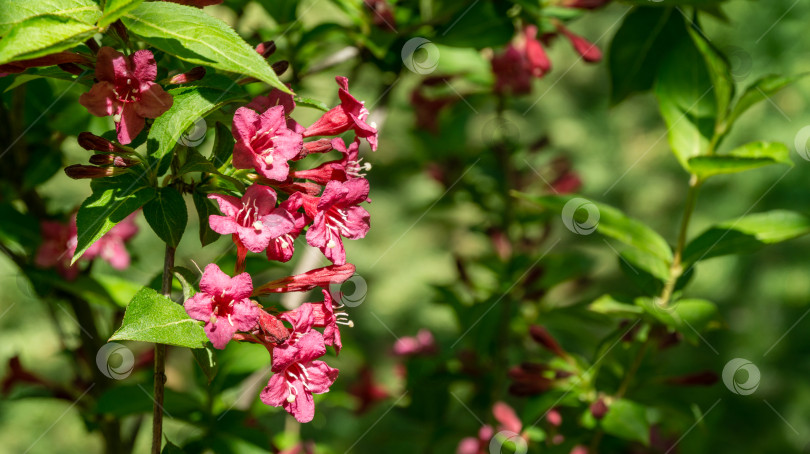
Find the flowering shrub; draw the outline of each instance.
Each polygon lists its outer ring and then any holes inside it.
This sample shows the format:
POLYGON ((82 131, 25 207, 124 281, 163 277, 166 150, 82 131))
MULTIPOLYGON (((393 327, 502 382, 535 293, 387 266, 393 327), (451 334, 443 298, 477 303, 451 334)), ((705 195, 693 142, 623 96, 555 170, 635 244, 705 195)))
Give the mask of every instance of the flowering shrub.
MULTIPOLYGON (((770 104, 789 120, 777 96, 802 78, 769 74, 749 82, 736 63, 752 56, 731 45, 713 21, 745 26, 723 0, 632 0, 452 1, 332 0, 288 1, 196 0, 0 0, 0 136, 3 144, 0 189, 0 249, 16 272, 19 290, 45 307, 54 327, 51 341, 39 316, 23 347, 48 349, 42 365, 13 341, 0 389, 12 403, 44 396, 68 402, 88 431, 100 434, 104 452, 207 453, 455 452, 461 454, 716 452, 725 448, 786 451, 804 444, 783 399, 761 389, 771 426, 758 419, 749 436, 721 428, 713 414, 760 414, 731 399, 756 393, 761 369, 729 339, 743 316, 729 309, 734 299, 762 299, 750 285, 760 260, 726 281, 733 291, 713 292, 703 264, 716 256, 737 256, 810 234, 810 219, 782 193, 756 208, 774 187, 801 193, 799 180, 787 185, 776 171, 798 168, 781 134, 753 124, 753 106, 770 104), (643 157, 666 142, 675 159, 656 162, 631 182, 621 183, 643 157), (761 196, 726 183, 738 172, 765 186, 761 196)), ((806 316, 803 306, 771 345, 761 349, 763 360, 806 316)), ((14 451, 74 449, 37 443, 51 431, 46 424, 29 446, 8 445, 14 451)), ((802 160, 809 161, 807 127, 792 139, 802 160)), ((35 319, 15 301, 8 308, 15 321, 35 319)))

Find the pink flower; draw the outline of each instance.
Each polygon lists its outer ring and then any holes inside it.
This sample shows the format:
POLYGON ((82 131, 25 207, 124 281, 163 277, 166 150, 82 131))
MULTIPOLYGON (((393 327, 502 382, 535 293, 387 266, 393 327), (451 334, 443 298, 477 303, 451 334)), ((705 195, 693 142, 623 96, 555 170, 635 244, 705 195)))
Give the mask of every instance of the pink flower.
POLYGON ((413 337, 403 337, 398 339, 394 345, 393 350, 394 355, 401 356, 432 355, 436 353, 437 349, 433 335, 428 329, 422 329, 413 337))
POLYGON ((113 227, 108 233, 103 236, 88 248, 81 258, 90 259, 99 257, 110 263, 113 268, 120 270, 124 270, 128 268, 130 264, 130 256, 124 244, 131 239, 138 232, 138 228, 134 221, 136 215, 133 213, 113 227))
POLYGON ((371 169, 371 163, 361 164, 362 158, 358 158, 360 141, 357 138, 347 149, 343 140, 339 138, 332 139, 332 148, 343 154, 343 159, 327 162, 313 169, 297 171, 292 172, 295 178, 308 179, 324 185, 333 180, 340 181, 346 181, 352 178, 360 178, 366 176, 363 172, 371 169))
POLYGON ((61 276, 68 280, 74 280, 80 271, 78 265, 71 266, 71 261, 77 246, 77 238, 75 222, 66 223, 62 223, 55 221, 41 221, 41 231, 43 240, 37 252, 35 259, 35 264, 40 267, 45 268, 57 267, 57 270, 61 276))
POLYGON ((507 431, 519 434, 522 429, 522 424, 515 412, 508 404, 498 401, 493 406, 493 415, 500 424, 498 428, 499 431, 507 431))
POLYGON ((599 62, 602 58, 602 51, 594 44, 593 44, 584 38, 575 34, 558 22, 557 27, 560 32, 564 34, 571 43, 577 53, 579 53, 586 62, 599 62))
POLYGON ((301 134, 289 128, 284 113, 284 106, 279 105, 272 107, 260 114, 248 107, 241 107, 234 113, 232 134, 236 140, 233 155, 233 164, 235 168, 242 169, 255 168, 258 173, 266 178, 277 181, 285 181, 289 173, 289 166, 287 161, 297 156, 303 147, 303 143, 301 134))
POLYGON ((113 115, 119 142, 127 145, 141 132, 145 124, 144 118, 157 118, 172 106, 172 96, 163 90, 160 85, 154 83, 157 73, 157 67, 152 51, 140 50, 127 57, 109 46, 100 48, 97 57, 95 75, 98 82, 91 87, 90 91, 81 95, 79 101, 91 114, 101 117, 113 115))
POLYGON ((281 91, 277 89, 272 89, 267 96, 257 96, 249 103, 244 106, 257 112, 264 112, 275 106, 282 106, 288 129, 302 134, 304 128, 296 122, 289 118, 296 105, 293 95, 281 91))
POLYGON ((215 348, 223 350, 237 331, 249 331, 257 325, 260 313, 258 306, 249 299, 253 289, 250 274, 242 273, 232 278, 222 272, 216 264, 210 263, 205 269, 200 284, 200 292, 196 294, 185 302, 184 307, 191 318, 198 320, 205 321, 205 331, 215 348))
POLYGON ((457 449, 456 454, 489 454, 489 445, 490 441, 494 435, 494 431, 490 425, 484 425, 479 430, 478 437, 468 437, 461 440, 457 449))
POLYGON ((369 229, 369 214, 364 208, 357 206, 362 202, 367 200, 369 191, 369 182, 362 178, 355 178, 345 182, 331 181, 327 184, 321 197, 316 199, 317 203, 305 200, 304 207, 307 215, 314 219, 306 234, 307 242, 312 246, 320 248, 324 255, 336 265, 342 265, 346 263, 345 254, 342 238, 353 239, 364 238, 369 229))
POLYGON ((551 63, 540 41, 536 39, 537 31, 537 26, 527 26, 520 36, 519 34, 502 55, 493 57, 492 62, 493 71, 496 77, 495 91, 501 93, 524 94, 531 91, 531 77, 541 78, 551 70, 551 63))
POLYGON ((343 265, 333 265, 308 271, 304 273, 275 280, 258 287, 254 292, 254 296, 272 293, 280 293, 308 291, 317 287, 326 288, 333 284, 338 284, 347 280, 353 276, 355 271, 355 266, 348 263, 343 265))
POLYGON ((339 86, 339 96, 341 104, 331 109, 304 131, 303 137, 322 136, 334 136, 339 135, 349 130, 354 130, 356 136, 367 140, 373 151, 377 150, 377 133, 376 126, 373 122, 370 124, 366 123, 369 113, 362 102, 353 97, 348 91, 348 78, 339 76, 335 78, 339 86))
POLYGON ((302 305, 290 312, 292 317, 297 317, 300 312, 307 311, 311 311, 313 318, 313 326, 324 328, 323 336, 324 336, 325 345, 334 346, 337 353, 339 353, 342 346, 340 332, 338 324, 342 324, 350 327, 354 326, 352 321, 349 321, 347 312, 335 312, 336 307, 334 307, 332 297, 329 291, 322 289, 324 301, 319 303, 303 303, 302 305))
POLYGON ((306 306, 294 314, 286 313, 281 317, 291 322, 295 328, 285 343, 276 347, 273 352, 272 370, 274 374, 261 393, 260 398, 266 405, 281 406, 301 423, 310 422, 314 416, 314 405, 313 394, 326 393, 337 378, 338 370, 330 367, 324 362, 315 360, 326 353, 323 336, 312 328, 314 320, 311 307, 306 306))
POLYGON ((290 260, 294 253, 294 241, 306 225, 306 221, 304 215, 298 211, 302 205, 302 194, 296 191, 285 201, 281 203, 276 211, 283 210, 288 218, 292 220, 293 224, 291 229, 271 240, 267 248, 267 258, 270 260, 277 260, 282 262, 286 262, 290 260))
POLYGON ((276 208, 276 193, 271 188, 257 184, 250 185, 241 199, 233 196, 218 194, 210 194, 209 198, 217 201, 224 216, 214 215, 209 215, 209 222, 212 230, 221 234, 234 234, 248 250, 258 253, 266 250, 272 240, 286 234, 294 229, 295 225, 293 217, 283 207, 276 208))

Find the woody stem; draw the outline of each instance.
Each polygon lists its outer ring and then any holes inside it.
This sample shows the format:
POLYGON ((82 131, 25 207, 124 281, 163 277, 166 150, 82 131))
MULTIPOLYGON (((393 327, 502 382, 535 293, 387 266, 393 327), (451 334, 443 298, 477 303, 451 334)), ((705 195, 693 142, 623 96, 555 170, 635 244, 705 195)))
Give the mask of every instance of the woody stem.
MULTIPOLYGON (((152 435, 152 454, 160 454, 162 442, 162 431, 163 415, 164 387, 166 379, 165 370, 166 345, 162 344, 155 344, 154 383, 153 428, 152 435)), ((171 269, 174 265, 175 248, 167 244, 165 252, 164 264, 162 280, 162 294, 170 298, 172 280, 171 269)))

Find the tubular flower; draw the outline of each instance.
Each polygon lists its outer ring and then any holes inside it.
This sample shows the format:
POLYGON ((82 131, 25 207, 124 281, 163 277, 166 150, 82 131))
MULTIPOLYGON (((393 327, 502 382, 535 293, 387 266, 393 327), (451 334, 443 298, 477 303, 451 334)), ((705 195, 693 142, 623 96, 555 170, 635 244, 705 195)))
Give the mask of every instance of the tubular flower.
POLYGON ((215 348, 223 350, 237 331, 250 331, 257 325, 260 313, 258 306, 249 299, 253 289, 250 276, 245 272, 232 278, 222 272, 218 266, 212 263, 206 266, 200 284, 200 291, 184 303, 184 307, 191 318, 205 322, 205 332, 215 348))
POLYGON ((288 199, 280 204, 276 211, 284 211, 286 215, 292 220, 292 228, 271 240, 267 248, 267 258, 270 260, 277 260, 282 262, 286 262, 290 260, 294 253, 294 241, 306 225, 306 221, 304 215, 298 211, 302 205, 302 193, 296 192, 291 195, 288 199))
POLYGON ((364 106, 364 102, 359 101, 348 92, 348 78, 339 76, 335 78, 339 86, 339 96, 341 104, 331 109, 304 131, 303 137, 322 136, 335 136, 353 129, 357 137, 365 138, 374 152, 377 148, 377 133, 376 124, 366 122, 369 115, 368 109, 364 106))
POLYGON ((303 143, 301 134, 289 128, 284 113, 284 106, 278 105, 270 108, 261 114, 247 107, 240 107, 234 114, 232 134, 236 140, 233 156, 233 166, 238 169, 247 169, 254 168, 262 176, 271 180, 280 181, 286 180, 289 173, 288 161, 297 156, 303 147, 303 143))
POLYGON ((249 187, 241 200, 233 196, 218 194, 210 194, 209 198, 216 200, 224 216, 214 215, 208 216, 211 229, 220 234, 232 234, 238 238, 239 242, 252 252, 261 252, 267 249, 272 240, 288 233, 294 229, 295 221, 288 211, 280 207, 276 209, 276 193, 270 187, 254 184, 249 187))
POLYGON ((346 263, 345 251, 342 238, 353 239, 363 238, 369 230, 369 214, 364 208, 357 206, 368 199, 369 185, 368 181, 362 178, 355 178, 345 182, 331 181, 327 184, 321 197, 316 199, 317 203, 305 200, 304 207, 307 215, 314 219, 306 235, 307 243, 322 250, 325 256, 336 265, 342 265, 346 263))
POLYGON ((103 47, 98 51, 95 72, 97 82, 91 87, 90 91, 81 95, 78 101, 93 115, 101 117, 112 115, 115 122, 118 141, 123 144, 128 144, 141 132, 145 124, 144 118, 157 118, 172 106, 172 96, 163 90, 161 86, 154 82, 157 75, 157 67, 152 51, 140 50, 128 57, 110 47, 103 47))
POLYGON ((360 141, 356 139, 347 149, 343 140, 339 138, 332 139, 332 148, 339 151, 343 156, 340 160, 330 161, 323 164, 313 169, 292 172, 295 178, 309 179, 320 184, 328 184, 329 181, 346 181, 353 178, 359 178, 366 177, 364 171, 371 170, 371 164, 367 163, 361 165, 363 159, 358 157, 360 141))
POLYGON ((330 367, 325 362, 315 360, 326 353, 323 336, 317 331, 311 329, 314 322, 311 307, 306 306, 296 313, 286 313, 281 317, 293 324, 294 329, 285 343, 275 347, 273 353, 272 370, 274 374, 259 396, 266 405, 281 406, 301 423, 310 422, 314 416, 314 401, 312 395, 326 393, 337 378, 338 370, 330 367))

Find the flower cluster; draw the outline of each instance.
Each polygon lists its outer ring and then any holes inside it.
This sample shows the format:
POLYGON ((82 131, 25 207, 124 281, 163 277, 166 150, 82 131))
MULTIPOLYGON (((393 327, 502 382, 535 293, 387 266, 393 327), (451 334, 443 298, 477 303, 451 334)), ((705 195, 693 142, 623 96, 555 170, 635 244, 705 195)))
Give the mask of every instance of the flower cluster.
POLYGON ((301 422, 310 422, 314 415, 313 394, 327 393, 339 372, 319 359, 326 354, 326 347, 331 345, 338 354, 342 346, 339 325, 353 326, 340 303, 342 295, 329 289, 354 275, 355 266, 347 262, 343 240, 364 238, 369 229, 369 213, 359 205, 368 200, 369 184, 362 173, 371 167, 358 158, 361 140, 367 141, 373 151, 378 146, 376 125, 367 122, 369 111, 348 92, 348 79, 338 76, 340 104, 323 115, 307 129, 290 117, 296 105, 293 96, 274 89, 266 96, 260 96, 234 112, 232 132, 235 140, 232 163, 236 169, 249 169, 252 183, 241 196, 217 193, 208 196, 217 203, 222 214, 209 216, 210 229, 223 235, 230 235, 237 249, 236 275, 230 278, 215 264, 206 265, 200 284, 200 292, 185 302, 185 309, 192 318, 205 322, 205 331, 215 348, 222 349, 232 340, 262 344, 271 354, 273 375, 259 397, 265 404, 282 407, 301 422), (309 246, 320 249, 333 265, 273 281, 255 288, 250 275, 244 271, 247 252, 262 253, 270 260, 288 262, 294 254, 296 238, 303 234, 309 246), (274 308, 266 308, 251 298, 265 294, 308 291, 321 288, 323 301, 305 303, 293 310, 282 312, 274 308), (301 169, 297 162, 314 153, 326 153, 334 150, 342 156, 310 169, 301 169), (354 131, 354 141, 347 146, 338 135, 354 131))
MULTIPOLYGON (((41 228, 43 240, 37 252, 35 259, 36 265, 43 268, 50 268, 55 267, 61 276, 69 280, 75 279, 80 271, 78 264, 70 265, 77 247, 77 232, 75 214, 67 224, 50 220, 42 221, 41 228)), ((124 270, 128 268, 130 263, 130 256, 124 245, 138 232, 138 228, 134 222, 134 213, 117 224, 108 232, 88 248, 82 256, 82 261, 90 261, 96 258, 100 258, 110 263, 115 269, 124 270)))

